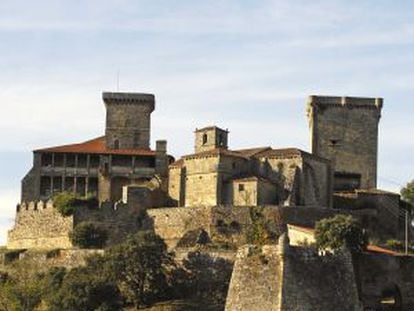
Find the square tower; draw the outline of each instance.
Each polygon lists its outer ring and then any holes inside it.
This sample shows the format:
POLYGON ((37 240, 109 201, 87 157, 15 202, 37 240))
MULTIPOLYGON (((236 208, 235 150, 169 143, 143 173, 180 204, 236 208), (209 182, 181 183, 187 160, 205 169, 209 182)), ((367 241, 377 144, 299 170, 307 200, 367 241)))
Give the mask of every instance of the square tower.
POLYGON ((228 131, 220 128, 216 126, 210 126, 204 128, 195 130, 195 153, 204 152, 202 151, 207 151, 219 148, 228 149, 228 131))
POLYGON ((331 160, 335 168, 334 183, 334 191, 376 188, 377 184, 378 127, 383 103, 383 98, 342 97, 326 96, 309 96, 307 107, 311 138, 311 149, 313 154, 331 160))
POLYGON ((106 107, 106 127, 105 131, 107 148, 112 149, 149 149, 150 143, 150 136, 151 114, 155 107, 155 99, 153 94, 135 93, 121 93, 103 92, 102 97, 106 107))

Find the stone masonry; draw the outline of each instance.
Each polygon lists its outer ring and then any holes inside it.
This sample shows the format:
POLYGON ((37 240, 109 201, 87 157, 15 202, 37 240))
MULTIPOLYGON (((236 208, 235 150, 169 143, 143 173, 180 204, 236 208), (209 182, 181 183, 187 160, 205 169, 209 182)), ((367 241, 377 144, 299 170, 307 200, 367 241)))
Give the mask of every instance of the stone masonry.
POLYGON ((308 106, 307 110, 311 136, 311 145, 312 153, 332 161, 335 168, 335 189, 340 190, 351 190, 357 188, 376 188, 377 182, 378 132, 378 125, 383 103, 383 98, 340 97, 326 96, 310 96, 308 100, 308 106))

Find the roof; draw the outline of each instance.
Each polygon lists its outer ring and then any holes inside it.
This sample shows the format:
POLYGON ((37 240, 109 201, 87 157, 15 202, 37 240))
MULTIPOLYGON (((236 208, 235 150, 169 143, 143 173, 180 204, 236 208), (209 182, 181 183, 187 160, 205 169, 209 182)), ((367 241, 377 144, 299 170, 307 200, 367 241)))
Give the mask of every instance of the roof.
POLYGON ((234 151, 242 154, 248 157, 251 157, 255 155, 263 152, 268 150, 272 150, 273 149, 269 146, 265 146, 267 147, 257 147, 253 148, 243 149, 234 150, 234 151))
POLYGON ((81 143, 65 145, 46 148, 34 150, 34 152, 42 152, 65 153, 73 153, 96 154, 107 154, 118 155, 141 156, 155 156, 155 151, 148 149, 110 149, 106 147, 105 136, 101 136, 81 143))
POLYGON ((381 195, 398 196, 400 196, 400 194, 393 192, 388 191, 374 188, 370 188, 372 189, 358 189, 343 191, 335 191, 335 193, 333 194, 340 196, 349 196, 361 194, 381 195))
POLYGON ((311 234, 314 234, 315 233, 315 229, 311 227, 298 226, 298 225, 287 224, 288 227, 293 229, 297 230, 311 234))
POLYGON ((109 101, 114 102, 114 101, 119 102, 117 101, 130 102, 154 102, 156 97, 152 94, 144 93, 138 93, 116 92, 103 92, 102 94, 102 98, 105 102, 109 101))
POLYGON ((241 158, 248 159, 250 158, 236 151, 229 150, 224 148, 216 148, 214 149, 184 156, 182 159, 189 159, 205 157, 212 156, 216 156, 220 155, 236 157, 241 158))
POLYGON ((368 244, 367 249, 368 252, 377 253, 385 254, 395 256, 400 255, 399 253, 391 250, 387 249, 374 245, 369 245, 368 244))

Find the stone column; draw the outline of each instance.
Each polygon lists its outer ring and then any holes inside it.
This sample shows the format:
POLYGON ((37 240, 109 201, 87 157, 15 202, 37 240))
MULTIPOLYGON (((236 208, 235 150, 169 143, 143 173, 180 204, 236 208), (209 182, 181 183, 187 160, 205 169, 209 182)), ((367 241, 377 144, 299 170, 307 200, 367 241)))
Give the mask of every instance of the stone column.
POLYGON ((52 197, 54 190, 53 192, 54 188, 54 180, 53 176, 50 176, 50 194, 52 197))

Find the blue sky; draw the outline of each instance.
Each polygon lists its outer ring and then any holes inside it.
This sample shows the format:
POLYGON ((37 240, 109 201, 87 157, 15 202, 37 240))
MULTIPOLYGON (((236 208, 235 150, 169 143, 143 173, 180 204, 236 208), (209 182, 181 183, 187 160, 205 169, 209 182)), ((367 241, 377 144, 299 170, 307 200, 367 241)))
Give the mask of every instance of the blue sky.
POLYGON ((170 153, 179 156, 192 151, 194 128, 214 124, 230 129, 230 147, 267 146, 282 147, 293 146, 308 150, 308 128, 304 110, 306 97, 311 94, 385 97, 385 102, 380 127, 379 183, 382 188, 398 191, 401 185, 414 177, 412 158, 414 153, 413 126, 414 104, 414 6, 411 1, 286 1, 186 1, 121 1, 24 1, 0 1, 0 134, 0 245, 5 243, 6 230, 11 227, 19 194, 20 180, 31 165, 31 149, 45 146, 82 141, 102 134, 104 126, 104 107, 101 101, 102 90, 116 91, 118 70, 121 91, 154 92, 157 102, 152 124, 152 140, 167 138, 170 153))

